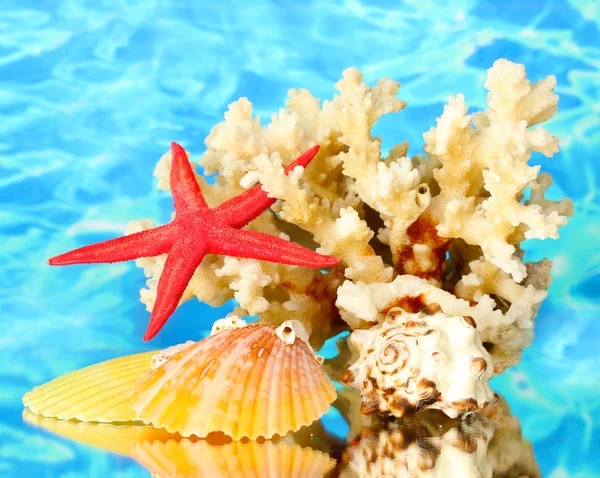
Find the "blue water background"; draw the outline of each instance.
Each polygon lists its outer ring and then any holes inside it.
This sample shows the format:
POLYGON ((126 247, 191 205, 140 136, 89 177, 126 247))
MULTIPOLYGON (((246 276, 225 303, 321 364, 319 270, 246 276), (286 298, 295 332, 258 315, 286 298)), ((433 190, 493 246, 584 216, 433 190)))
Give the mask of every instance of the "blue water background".
MULTIPOLYGON (((436 2, 423 0, 373 2, 179 1, 171 0, 51 1, 3 0, 0 4, 0 302, 0 476, 121 477, 148 476, 135 462, 64 440, 21 423, 21 397, 25 391, 60 374, 105 359, 202 337, 229 308, 216 310, 192 300, 184 304, 151 345, 140 341, 149 317, 137 294, 146 278, 133 264, 48 268, 46 258, 69 249, 122 234, 128 221, 145 217, 167 223, 173 207, 170 195, 156 190, 152 169, 171 141, 179 142, 197 158, 206 150, 203 141, 214 124, 221 121, 228 104, 243 95, 251 100, 257 113, 266 119, 283 105, 288 88, 306 87, 321 99, 331 98, 343 68, 357 66, 371 85, 384 75, 403 82, 399 96, 410 104, 406 110, 382 119, 374 128, 386 149, 405 139, 411 143, 410 154, 421 152, 423 132, 433 125, 449 94, 463 93, 472 109, 485 107, 484 73, 499 56, 524 63, 532 81, 553 74, 557 76, 560 112, 548 125, 552 134, 560 136, 562 152, 552 158, 534 157, 555 179, 551 197, 570 196, 576 203, 576 216, 561 231, 561 240, 529 243, 528 259, 547 257, 555 261, 554 282, 538 317, 536 342, 525 353, 521 364, 493 381, 497 390, 507 398, 535 449, 541 470, 546 477, 600 477, 600 229, 597 184, 600 174, 600 7, 598 1, 469 1, 436 2)), ((327 423, 340 424, 334 415, 327 423)))

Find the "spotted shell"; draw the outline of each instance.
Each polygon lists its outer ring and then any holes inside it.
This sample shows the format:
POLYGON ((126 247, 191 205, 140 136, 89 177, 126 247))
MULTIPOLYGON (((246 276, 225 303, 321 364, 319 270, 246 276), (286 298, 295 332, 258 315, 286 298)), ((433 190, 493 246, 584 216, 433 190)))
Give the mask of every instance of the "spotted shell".
POLYGON ((311 423, 326 412, 336 396, 335 389, 320 367, 322 361, 302 337, 306 337, 306 331, 298 321, 287 321, 279 327, 269 324, 254 324, 243 326, 236 322, 232 328, 219 326, 215 334, 199 342, 186 346, 158 362, 158 366, 150 371, 135 384, 131 397, 133 408, 141 421, 187 436, 194 435, 201 437, 215 431, 220 431, 234 438, 281 435, 311 423))
POLYGON ((166 478, 203 477, 211 478, 226 477, 259 477, 263 478, 312 477, 319 478, 326 475, 335 465, 335 461, 327 455, 308 447, 304 448, 294 443, 295 437, 274 443, 268 440, 263 443, 251 442, 247 443, 235 442, 223 435, 210 436, 210 440, 192 441, 153 427, 136 423, 123 423, 119 424, 75 421, 44 417, 25 410, 22 417, 31 424, 61 436, 114 453, 132 458, 148 469, 153 476, 166 478))
POLYGON ((414 315, 399 308, 391 308, 384 322, 368 330, 355 330, 348 339, 361 356, 344 374, 343 381, 361 392, 361 411, 366 414, 375 412, 400 417, 426 408, 440 409, 451 418, 483 407, 495 400, 495 395, 487 383, 493 373, 490 356, 483 346, 477 332, 474 320, 469 317, 449 317, 443 314, 437 304, 432 304, 414 315))

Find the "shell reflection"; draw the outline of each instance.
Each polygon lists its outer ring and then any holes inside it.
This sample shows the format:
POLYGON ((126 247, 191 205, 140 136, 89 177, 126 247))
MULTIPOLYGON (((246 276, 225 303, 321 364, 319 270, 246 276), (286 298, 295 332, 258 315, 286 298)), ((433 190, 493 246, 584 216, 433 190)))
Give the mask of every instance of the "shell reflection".
POLYGON ((73 420, 63 420, 51 417, 43 417, 35 414, 28 410, 24 410, 23 418, 26 422, 49 431, 55 434, 75 441, 121 455, 131 456, 138 444, 147 441, 165 441, 177 436, 167 432, 163 429, 159 429, 135 422, 115 424, 111 423, 102 423, 84 422, 73 420))
POLYGON ((357 477, 466 478, 537 478, 541 477, 530 443, 522 437, 519 420, 510 414, 509 406, 501 399, 493 406, 458 419, 450 419, 438 410, 423 411, 410 418, 369 421, 360 412, 360 397, 355 390, 341 390, 335 405, 351 427, 347 446, 328 432, 319 422, 275 441, 235 441, 221 433, 209 435, 206 439, 190 439, 139 423, 109 424, 69 421, 39 417, 28 411, 24 411, 24 419, 51 432, 115 453, 133 458, 158 478, 204 477, 315 477, 328 476, 357 477))
POLYGON ((504 401, 483 410, 466 416, 461 419, 450 419, 437 411, 428 411, 420 413, 410 420, 396 419, 382 422, 376 427, 362 427, 360 434, 342 453, 341 477, 410 477, 433 478, 465 477, 488 478, 536 478, 541 477, 530 443, 522 437, 518 419, 510 414, 510 410, 504 401))
POLYGON ((300 476, 304 477, 323 477, 334 467, 336 462, 325 453, 295 444, 292 434, 279 442, 265 441, 260 442, 252 441, 246 442, 234 441, 222 434, 212 434, 206 439, 188 439, 151 426, 135 423, 113 424, 83 422, 40 417, 25 409, 23 417, 27 422, 61 436, 114 453, 132 458, 150 471, 153 476, 162 478, 231 477, 256 477, 279 478, 300 476))
POLYGON ((335 461, 327 455, 309 448, 304 448, 284 442, 273 443, 267 440, 263 443, 253 442, 244 443, 237 441, 225 445, 215 446, 204 440, 193 442, 188 439, 178 441, 172 440, 165 442, 146 442, 138 444, 134 453, 134 458, 159 478, 176 477, 204 477, 208 478, 219 477, 264 477, 268 478, 307 477, 322 477, 335 466, 335 461))
POLYGON ((359 443, 344 450, 343 458, 346 468, 341 476, 379 477, 383 476, 418 477, 493 477, 492 468, 487 458, 487 446, 495 430, 493 423, 478 414, 473 414, 448 429, 432 427, 432 422, 417 420, 410 423, 392 421, 387 423, 381 428, 364 428, 361 432, 359 443))

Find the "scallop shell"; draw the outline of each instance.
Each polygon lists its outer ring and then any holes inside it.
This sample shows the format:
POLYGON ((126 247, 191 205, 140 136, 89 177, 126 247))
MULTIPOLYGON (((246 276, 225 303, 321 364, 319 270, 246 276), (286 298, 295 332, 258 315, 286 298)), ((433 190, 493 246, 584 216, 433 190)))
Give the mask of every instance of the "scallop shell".
POLYGON ((452 418, 466 412, 471 412, 487 405, 497 398, 487 383, 493 373, 491 357, 482 344, 473 319, 469 317, 449 317, 442 313, 438 304, 431 304, 415 315, 398 308, 391 309, 383 323, 375 326, 369 330, 355 330, 348 339, 361 356, 344 374, 343 381, 361 392, 362 405, 360 410, 366 414, 374 412, 398 417, 424 409, 439 409, 452 418))
POLYGON ((34 413, 47 417, 54 417, 67 420, 72 419, 83 421, 111 422, 137 420, 136 415, 131 406, 130 397, 130 392, 134 385, 151 367, 151 361, 156 352, 147 352, 118 358, 92 365, 64 375, 35 388, 23 396, 23 405, 34 413))
POLYGON ((327 455, 317 451, 284 442, 275 443, 267 441, 261 444, 256 442, 243 443, 235 442, 225 445, 215 446, 204 440, 193 442, 187 438, 180 441, 172 440, 165 442, 139 443, 134 452, 133 457, 157 477, 171 478, 190 477, 199 478, 240 477, 280 478, 297 477, 324 477, 335 465, 335 461, 327 455))
POLYGON ((299 322, 287 321, 279 327, 269 324, 253 324, 241 327, 223 328, 218 333, 185 348, 172 355, 161 365, 150 371, 135 385, 132 395, 133 407, 141 421, 187 436, 194 435, 202 437, 213 431, 221 431, 234 438, 281 435, 311 423, 326 412, 336 396, 335 389, 320 367, 322 361, 303 338, 307 333, 299 322))

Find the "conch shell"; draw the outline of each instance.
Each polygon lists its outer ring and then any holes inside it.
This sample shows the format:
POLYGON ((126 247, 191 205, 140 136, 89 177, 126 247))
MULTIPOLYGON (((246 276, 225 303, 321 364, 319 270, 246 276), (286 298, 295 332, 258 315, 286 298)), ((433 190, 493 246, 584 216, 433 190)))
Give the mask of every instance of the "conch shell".
POLYGON ((135 384, 131 397, 133 408, 141 421, 187 436, 194 435, 203 437, 214 431, 220 431, 234 438, 281 435, 309 424, 323 415, 336 397, 335 388, 321 369, 322 358, 317 357, 307 341, 307 332, 298 321, 286 321, 279 327, 269 324, 252 324, 244 326, 237 321, 228 326, 226 318, 214 327, 216 333, 201 341, 184 347, 162 360, 156 361, 159 365, 150 371, 135 384))
POLYGON ((474 320, 469 317, 449 317, 443 314, 438 304, 431 304, 416 315, 397 308, 391 309, 383 323, 368 330, 355 330, 348 339, 360 354, 359 359, 344 373, 343 381, 361 392, 361 411, 366 414, 374 412, 400 417, 423 409, 439 409, 453 418, 463 413, 474 411, 492 402, 496 396, 487 383, 494 373, 490 356, 480 341, 474 320))

